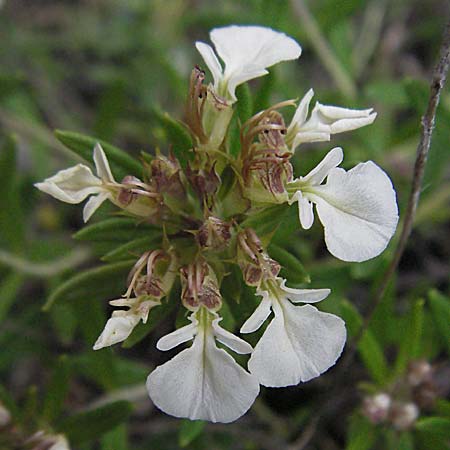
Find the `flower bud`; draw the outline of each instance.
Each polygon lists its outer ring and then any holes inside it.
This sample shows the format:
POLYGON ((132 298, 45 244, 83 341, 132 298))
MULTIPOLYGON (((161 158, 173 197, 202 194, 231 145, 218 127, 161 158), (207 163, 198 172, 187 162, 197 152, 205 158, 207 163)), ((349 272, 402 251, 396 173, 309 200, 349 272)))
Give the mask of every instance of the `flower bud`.
POLYGON ((419 410, 415 403, 410 402, 406 403, 402 402, 395 402, 392 406, 390 413, 389 418, 394 427, 398 430, 406 430, 412 427, 419 416, 419 410))
POLYGON ((417 386, 423 383, 431 380, 432 372, 432 367, 427 361, 423 360, 419 360, 415 361, 411 361, 408 367, 407 377, 408 383, 412 386, 417 386))
POLYGON ((165 193, 177 198, 185 198, 185 190, 181 180, 181 167, 178 161, 171 153, 168 158, 163 155, 159 155, 152 160, 151 165, 151 171, 152 181, 155 191, 159 193, 165 193))
POLYGON ((188 164, 186 171, 187 177, 193 188, 202 200, 207 200, 209 196, 211 196, 216 193, 220 185, 221 180, 215 169, 215 163, 208 162, 205 168, 196 169, 192 167, 188 164))
POLYGON ((211 311, 216 311, 220 309, 222 304, 222 300, 216 276, 210 266, 204 260, 199 260, 180 269, 182 288, 182 301, 185 307, 192 311, 196 311, 200 306, 204 306, 211 311))
POLYGON ((215 150, 219 149, 226 136, 233 113, 232 105, 225 99, 216 93, 213 87, 209 86, 207 92, 207 96, 203 112, 202 119, 203 128, 208 139, 208 147, 215 150))
POLYGON ((115 192, 112 201, 118 206, 122 208, 129 213, 140 217, 153 218, 160 204, 158 193, 152 191, 151 186, 143 182, 136 177, 129 175, 124 177, 114 190, 115 192))
POLYGON ((200 228, 197 235, 197 241, 201 247, 215 249, 223 249, 229 242, 231 238, 231 224, 215 217, 209 216, 200 228))
POLYGON ((137 297, 142 296, 149 296, 155 299, 160 299, 169 293, 175 278, 175 268, 176 260, 175 256, 162 250, 154 250, 143 254, 135 264, 133 268, 130 272, 128 278, 129 285, 128 292, 133 291, 137 297), (145 267, 145 275, 142 273, 145 267))
POLYGON ((368 397, 364 398, 362 412, 373 424, 377 424, 385 421, 388 417, 392 401, 390 396, 385 393, 380 393, 373 396, 368 397))
POLYGON ((238 262, 242 272, 245 281, 248 285, 255 286, 259 286, 262 281, 272 278, 277 276, 281 268, 278 262, 270 258, 263 248, 260 240, 252 228, 246 229, 238 235, 238 246, 237 250, 238 256, 238 262))
POLYGON ((242 140, 243 150, 243 175, 245 186, 245 195, 252 200, 260 202, 278 203, 286 201, 286 192, 285 185, 293 179, 293 168, 289 161, 292 155, 285 143, 286 126, 280 112, 270 109, 258 114, 248 122, 250 125, 242 140), (252 143, 257 134, 258 142, 252 143))

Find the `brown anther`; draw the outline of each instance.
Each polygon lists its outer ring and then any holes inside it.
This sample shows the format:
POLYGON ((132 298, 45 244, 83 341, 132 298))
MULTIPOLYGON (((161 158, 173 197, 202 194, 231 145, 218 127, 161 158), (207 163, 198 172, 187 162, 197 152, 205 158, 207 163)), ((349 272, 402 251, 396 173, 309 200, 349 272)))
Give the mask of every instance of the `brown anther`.
POLYGON ((277 276, 281 268, 280 264, 271 258, 265 251, 258 236, 252 228, 246 229, 238 235, 238 259, 245 282, 249 285, 258 286, 263 281, 277 276))
POLYGON ((209 265, 203 260, 197 260, 196 262, 181 268, 180 273, 182 285, 182 300, 185 307, 192 311, 197 310, 200 306, 204 306, 212 311, 218 310, 221 306, 222 301, 216 277, 209 265))
POLYGON ((200 228, 196 236, 198 242, 200 246, 206 248, 219 249, 223 248, 227 245, 231 238, 231 223, 227 222, 212 216, 208 217, 200 228))

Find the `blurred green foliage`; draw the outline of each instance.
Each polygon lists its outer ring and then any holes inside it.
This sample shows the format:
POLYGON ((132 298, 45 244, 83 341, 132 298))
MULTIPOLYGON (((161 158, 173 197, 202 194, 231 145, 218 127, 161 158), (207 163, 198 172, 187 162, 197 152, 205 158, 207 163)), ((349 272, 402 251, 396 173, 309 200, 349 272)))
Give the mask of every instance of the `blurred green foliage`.
MULTIPOLYGON (((191 67, 202 62, 193 45, 195 40, 206 40, 209 28, 234 23, 267 25, 290 35, 300 42, 304 51, 299 61, 275 67, 269 75, 239 88, 237 118, 244 122, 250 115, 280 100, 300 97, 312 86, 320 102, 351 107, 374 107, 379 114, 375 124, 339 139, 346 152, 345 167, 372 158, 389 173, 397 190, 401 213, 405 210, 422 115, 426 106, 430 73, 436 58, 448 5, 445 1, 325 0, 307 2, 316 25, 356 95, 349 95, 324 62, 292 0, 207 1, 157 0, 34 1, 10 0, 0 2, 0 325, 0 400, 22 432, 65 433, 74 449, 101 450, 196 448, 280 449, 295 441, 332 385, 337 367, 313 382, 284 390, 266 390, 260 403, 243 419, 226 427, 174 419, 155 412, 141 389, 149 371, 163 359, 152 344, 182 318, 169 301, 146 325, 139 326, 123 347, 94 353, 91 349, 108 316, 107 301, 120 295, 131 262, 127 256, 157 242, 161 237, 155 229, 140 227, 112 215, 113 209, 104 205, 92 224, 81 230, 81 209, 42 196, 31 185, 82 158, 89 162, 93 143, 100 139, 115 145, 104 145, 117 178, 131 171, 139 177, 141 151, 168 150, 170 145, 177 156, 184 158, 191 141, 181 124, 191 67)), ((397 274, 358 345, 358 355, 309 445, 310 449, 449 449, 450 409, 448 380, 450 341, 449 257, 450 189, 450 95, 447 89, 441 99, 416 225, 397 274), (361 396, 381 391, 406 396, 400 385, 411 361, 422 359, 431 362, 440 389, 433 405, 421 408, 419 421, 407 431, 396 431, 385 425, 374 425, 361 414, 361 396)), ((323 309, 342 315, 351 337, 357 335, 395 246, 395 241, 380 258, 360 264, 342 263, 325 254, 320 227, 298 234, 296 211, 281 206, 251 223, 259 233, 273 236, 270 254, 282 263, 284 272, 296 285, 329 286, 333 290, 323 309)), ((229 273, 222 288, 230 310, 224 321, 239 325, 252 309, 252 292, 242 286, 237 274, 229 273)), ((306 174, 323 156, 333 143, 304 148, 296 157, 296 173, 306 174)), ((0 448, 9 448, 7 432, 0 427, 0 448)))

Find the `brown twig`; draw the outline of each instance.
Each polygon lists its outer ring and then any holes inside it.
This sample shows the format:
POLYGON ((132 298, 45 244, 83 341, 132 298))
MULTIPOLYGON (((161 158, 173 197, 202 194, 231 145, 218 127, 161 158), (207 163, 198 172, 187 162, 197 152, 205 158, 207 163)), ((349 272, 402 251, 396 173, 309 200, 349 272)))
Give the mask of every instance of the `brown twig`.
POLYGON ((369 311, 359 331, 348 346, 347 352, 339 364, 340 368, 336 378, 332 392, 327 394, 327 399, 316 411, 302 433, 290 447, 290 450, 301 450, 305 448, 314 436, 320 421, 329 407, 329 398, 333 399, 335 391, 340 390, 343 377, 355 357, 358 344, 366 331, 380 302, 381 301, 402 257, 409 237, 411 233, 419 200, 424 173, 435 123, 436 112, 440 97, 446 78, 450 63, 450 20, 445 27, 438 63, 434 70, 430 90, 430 94, 427 108, 421 122, 422 126, 421 138, 418 145, 411 190, 405 214, 405 218, 399 240, 392 260, 384 274, 369 311))

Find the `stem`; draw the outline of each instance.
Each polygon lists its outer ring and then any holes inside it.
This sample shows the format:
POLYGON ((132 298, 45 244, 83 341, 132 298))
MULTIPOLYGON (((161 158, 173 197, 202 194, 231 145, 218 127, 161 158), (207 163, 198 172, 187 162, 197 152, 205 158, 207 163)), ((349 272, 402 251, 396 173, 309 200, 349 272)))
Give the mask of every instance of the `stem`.
POLYGON ((429 102, 425 113, 422 119, 422 132, 418 146, 411 191, 405 215, 402 231, 392 260, 384 275, 368 313, 358 333, 349 345, 347 351, 340 364, 339 371, 336 375, 333 389, 327 393, 325 401, 317 408, 315 413, 305 427, 304 431, 288 449, 293 450, 302 450, 307 446, 314 436, 320 421, 327 413, 334 400, 335 394, 341 391, 343 382, 348 374, 348 369, 356 354, 357 346, 368 327, 376 309, 381 301, 402 256, 411 232, 418 203, 428 154, 435 122, 436 112, 441 92, 444 86, 450 62, 450 20, 446 25, 440 51, 439 61, 434 70, 430 90, 429 102))
POLYGON ((294 12, 302 24, 306 33, 309 37, 309 44, 313 47, 322 63, 329 73, 337 87, 348 97, 352 99, 356 97, 356 87, 354 82, 346 71, 341 63, 337 58, 320 29, 316 21, 309 10, 304 0, 292 0, 291 2, 294 12))
POLYGON ((51 262, 41 263, 32 262, 3 250, 0 250, 0 265, 5 265, 27 275, 45 278, 52 277, 67 270, 75 267, 86 261, 90 256, 90 252, 85 248, 77 248, 68 254, 51 262))

